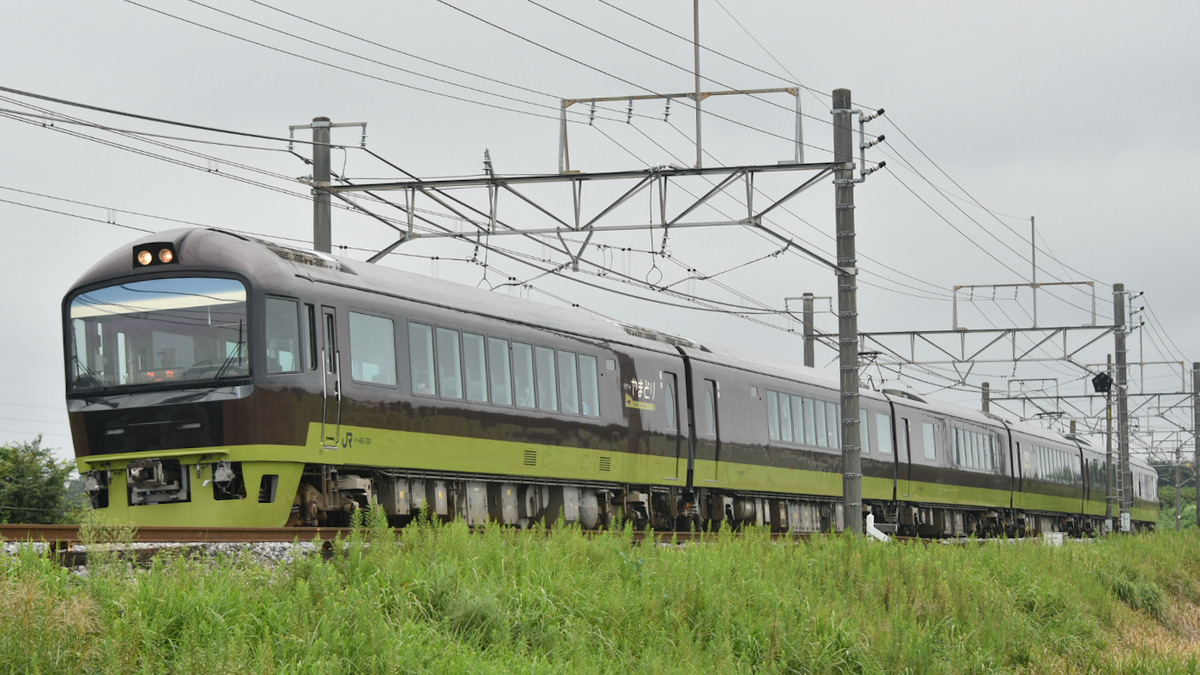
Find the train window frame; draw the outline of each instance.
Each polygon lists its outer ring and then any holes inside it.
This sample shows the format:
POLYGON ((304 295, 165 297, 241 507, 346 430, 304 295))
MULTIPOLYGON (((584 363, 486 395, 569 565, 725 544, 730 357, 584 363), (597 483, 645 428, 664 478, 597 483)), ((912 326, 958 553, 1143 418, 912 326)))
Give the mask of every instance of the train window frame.
POLYGON ((534 365, 533 348, 531 344, 513 341, 511 345, 512 349, 512 365, 514 393, 514 404, 518 409, 537 410, 535 370, 534 365))
POLYGON ((440 399, 463 400, 464 396, 462 354, 462 339, 459 330, 443 326, 435 326, 434 338, 437 389, 440 399), (453 385, 452 389, 447 391, 447 385, 453 385), (448 349, 453 352, 447 354, 448 349))
POLYGON ((348 311, 348 324, 351 368, 350 379, 356 383, 372 386, 393 388, 397 386, 398 376, 396 353, 396 341, 395 320, 393 316, 354 309, 348 311), (367 364, 379 367, 378 374, 367 375, 364 371, 367 364), (364 355, 378 358, 378 364, 367 360, 364 355))
POLYGON ((922 430, 923 450, 925 459, 937 462, 937 426, 934 422, 922 421, 922 430))
POLYGON ((597 356, 580 353, 579 358, 581 413, 586 417, 600 417, 601 413, 599 380, 600 376, 597 356))
POLYGON ((305 303, 305 331, 308 341, 308 370, 313 371, 317 370, 319 366, 317 325, 316 314, 316 306, 312 303, 305 303))
POLYGON ((299 301, 295 298, 266 295, 264 305, 264 317, 267 366, 266 371, 268 375, 291 374, 303 371, 303 350, 301 342, 299 301), (272 349, 273 343, 291 340, 292 350, 272 349), (283 366, 282 354, 290 354, 291 368, 283 366), (280 320, 288 321, 287 325, 281 325, 280 320), (277 356, 272 356, 273 350, 277 356))
POLYGON ((513 395, 510 344, 508 339, 499 337, 486 336, 486 347, 488 354, 488 379, 489 391, 492 405, 507 407, 513 407, 513 395), (504 400, 497 400, 500 395, 504 396, 504 400))
POLYGON ((870 454, 870 435, 869 411, 860 407, 859 425, 860 433, 860 437, 859 442, 861 455, 866 455, 870 454))
POLYGON ((534 345, 534 366, 535 386, 538 410, 545 412, 559 412, 556 350, 542 345, 534 345))
POLYGON ((437 397, 437 383, 433 325, 423 322, 409 321, 408 326, 410 365, 410 389, 415 396, 437 397), (425 373, 419 376, 418 371, 419 364, 424 364, 422 369, 425 373), (418 347, 423 347, 419 355, 417 351, 418 347), (417 333, 424 333, 418 337, 417 333))
POLYGON ((490 403, 489 386, 489 373, 487 363, 487 348, 486 335, 463 330, 461 340, 461 350, 463 365, 463 377, 465 388, 465 400, 472 403, 490 403), (473 365, 477 371, 473 377, 473 365))
POLYGON ((791 395, 790 398, 791 416, 793 428, 793 442, 797 444, 802 444, 805 432, 803 417, 803 396, 791 395))
POLYGON ((892 429, 891 415, 883 412, 874 412, 877 445, 879 453, 889 455, 893 454, 892 429))
POLYGON ((580 415, 578 356, 576 352, 564 350, 556 350, 557 381, 560 407, 560 413, 571 415, 580 415))
POLYGON ((677 379, 674 373, 664 371, 660 373, 660 377, 663 383, 664 403, 664 409, 666 414, 665 427, 668 431, 679 431, 678 410, 678 404, 676 396, 676 385, 677 379))
POLYGON ((778 397, 779 415, 779 424, 781 436, 781 442, 788 443, 794 443, 794 433, 793 422, 791 412, 791 396, 784 393, 779 393, 778 397))
POLYGON ((710 379, 703 379, 704 385, 705 401, 703 426, 701 432, 706 438, 713 439, 717 438, 719 429, 717 400, 718 396, 717 381, 710 379))
POLYGON ((766 394, 767 408, 768 436, 769 441, 781 442, 781 438, 778 407, 779 395, 777 392, 768 389, 766 394))

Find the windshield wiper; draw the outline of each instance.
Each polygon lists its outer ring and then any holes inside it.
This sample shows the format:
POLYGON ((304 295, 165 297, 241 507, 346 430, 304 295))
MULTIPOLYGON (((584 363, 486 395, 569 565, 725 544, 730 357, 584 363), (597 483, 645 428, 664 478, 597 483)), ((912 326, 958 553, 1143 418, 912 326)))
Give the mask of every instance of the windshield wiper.
POLYGON ((88 388, 100 392, 104 392, 107 388, 103 383, 99 376, 85 363, 81 361, 77 354, 73 354, 73 359, 78 371, 72 383, 72 387, 77 390, 84 388, 88 388), (80 371, 82 371, 83 375, 79 375, 80 371))
POLYGON ((223 378, 233 364, 235 360, 240 363, 245 342, 243 336, 243 328, 244 322, 239 319, 238 341, 233 352, 229 354, 216 374, 213 378, 214 382, 223 378))

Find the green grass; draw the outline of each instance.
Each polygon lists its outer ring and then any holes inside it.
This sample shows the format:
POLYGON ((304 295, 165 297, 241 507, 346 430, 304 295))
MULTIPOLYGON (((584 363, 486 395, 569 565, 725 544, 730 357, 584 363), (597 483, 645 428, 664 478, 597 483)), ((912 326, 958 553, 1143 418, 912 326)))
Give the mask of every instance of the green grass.
POLYGON ((32 552, 0 560, 0 671, 18 673, 390 673, 394 672, 557 673, 885 673, 1198 672, 1200 593, 1200 533, 1123 537, 1061 547, 995 542, 979 545, 891 545, 843 536, 793 543, 775 543, 763 532, 719 536, 710 544, 681 547, 634 544, 628 530, 588 538, 570 527, 527 534, 497 527, 475 536, 463 524, 414 526, 396 534, 377 523, 358 529, 332 561, 310 556, 271 568, 249 560, 159 557, 147 568, 135 568, 114 554, 95 556, 87 576, 74 575, 32 552))

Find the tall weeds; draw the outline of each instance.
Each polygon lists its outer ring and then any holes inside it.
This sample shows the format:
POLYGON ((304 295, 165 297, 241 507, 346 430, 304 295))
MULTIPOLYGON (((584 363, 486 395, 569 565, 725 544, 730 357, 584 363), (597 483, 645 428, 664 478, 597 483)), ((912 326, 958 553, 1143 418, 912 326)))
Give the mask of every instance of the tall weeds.
POLYGON ((160 556, 145 568, 111 556, 84 576, 69 573, 35 552, 0 559, 0 657, 11 672, 294 673, 431 671, 452 672, 926 673, 1087 671, 1186 672, 1195 666, 1193 639, 1173 625, 1181 612, 1200 605, 1200 535, 1129 537, 1058 547, 1021 543, 887 545, 846 536, 776 543, 764 531, 717 535, 711 543, 683 547, 634 542, 630 529, 589 536, 567 526, 521 532, 496 526, 474 535, 464 524, 423 520, 398 533, 378 513, 365 515, 349 539, 335 543, 332 561, 311 552, 274 567, 245 559, 160 556), (1129 628, 1156 635, 1161 641, 1129 642, 1129 628))

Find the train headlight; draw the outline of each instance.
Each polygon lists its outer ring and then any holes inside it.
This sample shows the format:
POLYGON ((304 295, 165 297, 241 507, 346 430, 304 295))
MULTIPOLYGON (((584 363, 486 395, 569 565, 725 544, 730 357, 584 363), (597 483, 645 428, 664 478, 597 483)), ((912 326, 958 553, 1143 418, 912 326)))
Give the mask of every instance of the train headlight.
POLYGON ((177 255, 173 244, 168 242, 159 242, 138 246, 133 249, 134 268, 158 265, 178 263, 177 255))

